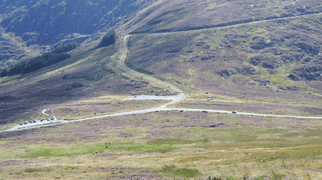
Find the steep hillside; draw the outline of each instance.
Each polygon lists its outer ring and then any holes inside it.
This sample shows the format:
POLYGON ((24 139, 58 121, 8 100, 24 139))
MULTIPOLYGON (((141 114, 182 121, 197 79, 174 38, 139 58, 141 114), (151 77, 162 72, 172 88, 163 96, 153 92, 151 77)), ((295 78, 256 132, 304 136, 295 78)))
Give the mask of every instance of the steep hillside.
POLYGON ((185 90, 197 99, 183 105, 187 107, 216 107, 217 109, 270 112, 281 114, 304 114, 308 113, 321 114, 322 75, 322 57, 320 53, 322 44, 321 33, 321 15, 309 15, 304 17, 290 18, 253 23, 194 31, 157 34, 150 34, 132 35, 129 42, 130 56, 127 62, 128 66, 171 83, 185 90), (211 102, 214 98, 218 100, 223 100, 247 103, 242 105, 234 103, 221 103, 211 102), (263 107, 257 103, 264 102, 263 107), (207 99, 211 101, 205 103, 207 99))
POLYGON ((119 23, 125 21, 134 15, 135 13, 155 1, 153 0, 142 1, 136 0, 127 1, 123 0, 89 0, 83 1, 67 0, 63 1, 47 0, 39 0, 35 1, 23 0, 17 1, 0 1, 0 24, 3 28, 0 31, 0 38, 1 42, 0 47, 0 65, 5 61, 9 59, 16 60, 32 52, 42 52, 70 41, 82 42, 89 38, 91 40, 100 38, 102 34, 119 23), (11 33, 10 37, 5 33, 11 33))
POLYGON ((142 11, 122 28, 123 32, 136 34, 139 33, 172 32, 207 28, 212 27, 218 27, 249 22, 273 19, 281 17, 294 17, 300 15, 322 13, 322 5, 321 1, 311 0, 260 0, 240 0, 236 1, 226 0, 209 1, 199 0, 178 0, 174 1, 170 0, 160 0, 152 6, 142 11))
POLYGON ((141 78, 129 76, 119 67, 118 62, 122 52, 122 38, 119 38, 114 44, 104 47, 98 47, 98 43, 88 46, 81 47, 68 53, 71 57, 67 59, 53 64, 29 73, 12 75, 0 78, 0 128, 6 128, 8 124, 20 122, 30 119, 39 118, 46 118, 41 112, 46 107, 52 107, 58 119, 70 119, 84 117, 90 117, 96 115, 124 111, 128 109, 136 109, 148 106, 150 107, 161 102, 156 101, 128 102, 121 101, 125 96, 144 94, 166 93, 157 85, 152 84, 141 78))

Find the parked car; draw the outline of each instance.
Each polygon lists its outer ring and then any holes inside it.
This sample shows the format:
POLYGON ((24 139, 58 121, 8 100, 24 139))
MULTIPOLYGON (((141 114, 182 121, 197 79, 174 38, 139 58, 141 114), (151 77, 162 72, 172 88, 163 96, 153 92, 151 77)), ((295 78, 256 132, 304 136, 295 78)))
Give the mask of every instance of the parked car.
POLYGON ((41 119, 40 122, 43 122, 43 119, 41 119))
POLYGON ((33 123, 32 119, 29 123, 33 123))
POLYGON ((24 124, 28 124, 27 120, 26 122, 25 120, 24 124))
POLYGON ((48 121, 50 121, 49 117, 47 120, 48 121))
POLYGON ((38 121, 35 120, 32 122, 36 123, 38 121))
POLYGON ((20 125, 23 125, 23 123, 20 123, 20 125))

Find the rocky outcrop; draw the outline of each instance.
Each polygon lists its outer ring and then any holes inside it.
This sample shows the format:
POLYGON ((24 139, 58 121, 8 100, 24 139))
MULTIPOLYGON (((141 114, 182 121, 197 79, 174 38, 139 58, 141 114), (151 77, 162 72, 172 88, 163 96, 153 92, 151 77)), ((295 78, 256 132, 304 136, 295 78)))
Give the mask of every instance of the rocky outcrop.
POLYGON ((234 74, 232 71, 225 69, 222 70, 217 72, 217 75, 221 76, 219 77, 223 77, 227 78, 234 74))
POLYGON ((312 44, 308 42, 303 41, 301 42, 300 42, 296 44, 300 51, 300 52, 304 51, 303 52, 312 54, 313 55, 318 55, 319 53, 320 47, 316 45, 315 46, 312 42, 312 44))
POLYGON ((252 65, 259 66, 270 69, 275 69, 280 66, 276 63, 278 62, 271 57, 269 56, 255 56, 250 58, 250 62, 252 65))
POLYGON ((278 88, 286 91, 299 91, 299 87, 293 86, 289 87, 280 87, 278 88))
POLYGON ((253 41, 254 42, 250 43, 250 48, 255 49, 253 50, 258 50, 265 49, 267 47, 272 47, 274 44, 274 42, 266 42, 264 38, 262 37, 255 37, 254 36, 253 41))
POLYGON ((320 66, 302 66, 304 67, 294 69, 290 75, 288 77, 293 80, 295 81, 300 80, 304 80, 313 81, 317 80, 321 81, 322 79, 322 67, 320 66))
POLYGON ((299 80, 295 75, 291 74, 290 73, 287 77, 293 80, 294 81, 298 81, 299 80))
POLYGON ((236 68, 238 67, 235 68, 238 73, 245 75, 255 75, 256 70, 252 67, 250 66, 245 66, 242 68, 236 68))

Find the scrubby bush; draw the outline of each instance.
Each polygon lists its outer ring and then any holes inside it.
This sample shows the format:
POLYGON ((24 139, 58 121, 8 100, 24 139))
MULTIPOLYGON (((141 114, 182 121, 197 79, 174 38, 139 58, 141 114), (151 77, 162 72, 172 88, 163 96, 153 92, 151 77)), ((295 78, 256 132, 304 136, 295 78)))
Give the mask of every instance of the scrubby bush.
POLYGON ((99 47, 103 47, 111 45, 115 43, 117 38, 116 34, 114 30, 109 31, 104 37, 103 37, 98 46, 99 47))
POLYGON ((58 54, 54 52, 49 52, 51 53, 46 53, 40 56, 39 56, 32 58, 23 60, 13 63, 12 63, 5 67, 1 70, 1 77, 9 76, 17 74, 26 74, 40 69, 47 66, 60 62, 70 57, 71 57, 71 55, 66 53, 62 53, 58 54))
POLYGON ((52 51, 53 52, 60 54, 61 53, 68 52, 80 46, 76 43, 78 42, 73 41, 75 42, 70 42, 70 43, 59 46, 59 47, 52 51))

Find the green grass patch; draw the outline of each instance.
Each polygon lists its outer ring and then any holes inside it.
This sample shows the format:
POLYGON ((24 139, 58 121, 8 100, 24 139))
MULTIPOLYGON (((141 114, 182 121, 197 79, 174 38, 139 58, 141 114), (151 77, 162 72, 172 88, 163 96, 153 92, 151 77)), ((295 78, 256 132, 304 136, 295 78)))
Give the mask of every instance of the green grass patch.
POLYGON ((309 157, 314 158, 319 156, 322 155, 322 146, 318 145, 316 146, 306 146, 302 147, 290 148, 278 150, 274 152, 264 152, 252 153, 252 155, 248 156, 247 155, 247 159, 253 160, 255 159, 258 161, 267 162, 276 161, 274 160, 294 159, 308 158, 309 157))
POLYGON ((77 167, 67 166, 63 169, 67 170, 71 170, 78 169, 77 167))
POLYGON ((306 137, 320 137, 322 136, 322 132, 318 130, 302 130, 304 131, 292 132, 287 132, 279 136, 282 137, 286 137, 288 138, 301 136, 306 137))
POLYGON ((132 151, 139 152, 160 152, 164 153, 176 149, 170 144, 152 144, 140 143, 128 142, 124 142, 122 143, 114 143, 110 145, 108 149, 106 149, 104 143, 96 144, 94 144, 80 145, 81 144, 70 146, 55 147, 49 148, 47 147, 43 148, 39 148, 35 150, 28 150, 26 155, 22 156, 25 158, 50 157, 69 156, 75 156, 79 155, 92 154, 96 150, 99 154, 107 151, 112 152, 130 152, 128 151, 134 152, 132 151))
POLYGON ((188 178, 193 178, 201 174, 197 169, 180 168, 176 168, 176 166, 174 165, 166 165, 162 168, 161 172, 165 173, 172 176, 176 176, 188 178))
POLYGON ((194 141, 185 139, 166 139, 161 138, 151 141, 149 141, 148 144, 160 145, 165 144, 169 144, 173 145, 178 144, 190 144, 194 143, 194 141))
POLYGON ((257 137, 257 136, 244 135, 240 135, 232 134, 231 137, 233 138, 230 138, 234 141, 239 142, 244 142, 253 141, 258 138, 257 137))
POLYGON ((88 146, 79 145, 76 145, 72 146, 66 147, 40 148, 36 150, 31 150, 28 152, 27 153, 26 157, 30 158, 45 157, 65 156, 72 156, 77 155, 90 154, 97 149, 96 146, 91 147, 87 145, 88 146))
POLYGON ((259 177, 254 177, 254 180, 263 180, 269 178, 266 176, 257 176, 259 177))
POLYGON ((170 144, 150 144, 140 143, 128 142, 124 142, 126 143, 122 143, 114 144, 112 145, 109 150, 114 151, 112 152, 127 151, 146 152, 161 152, 163 153, 174 150, 175 148, 170 144))
POLYGON ((27 168, 23 171, 27 173, 40 172, 50 172, 53 170, 50 168, 44 167, 46 168, 27 168))

